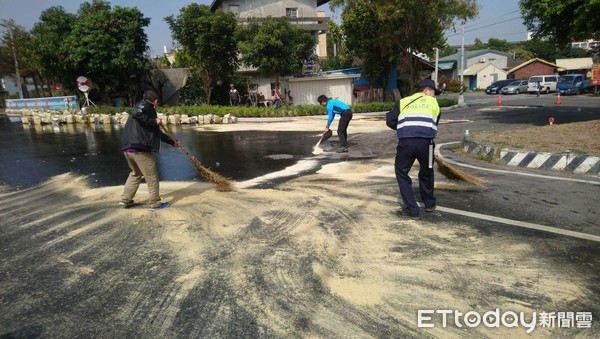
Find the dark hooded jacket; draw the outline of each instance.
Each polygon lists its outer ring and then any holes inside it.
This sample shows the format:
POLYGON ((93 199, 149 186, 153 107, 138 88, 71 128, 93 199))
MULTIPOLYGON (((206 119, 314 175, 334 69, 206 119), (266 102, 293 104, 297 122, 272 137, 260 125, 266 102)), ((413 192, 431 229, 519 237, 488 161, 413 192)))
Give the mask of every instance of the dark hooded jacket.
POLYGON ((135 105, 125 125, 122 136, 122 145, 121 150, 133 149, 145 152, 159 152, 160 148, 160 140, 174 146, 174 143, 168 136, 161 131, 160 126, 156 123, 157 113, 152 103, 146 100, 142 100, 135 105))

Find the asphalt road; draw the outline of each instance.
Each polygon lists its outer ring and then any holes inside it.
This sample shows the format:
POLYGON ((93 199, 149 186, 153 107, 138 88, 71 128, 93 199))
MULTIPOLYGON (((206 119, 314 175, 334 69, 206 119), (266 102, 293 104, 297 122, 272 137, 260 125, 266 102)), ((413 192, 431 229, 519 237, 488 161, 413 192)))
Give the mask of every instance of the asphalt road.
MULTIPOLYGON (((463 156, 448 147, 444 153, 451 159, 484 168, 500 169, 508 173, 500 173, 481 170, 473 174, 490 179, 491 185, 480 191, 476 198, 467 194, 462 198, 458 195, 453 194, 451 199, 443 199, 453 208, 459 209, 464 205, 481 213, 541 224, 600 235, 600 219, 596 197, 600 191, 600 178, 552 171, 518 168, 496 165, 483 161, 476 161, 463 156), (559 180, 555 177, 565 178, 595 181, 596 185, 583 182, 559 180), (540 177, 513 175, 509 172, 538 174, 540 177)), ((472 94, 467 96, 465 101, 469 107, 449 110, 443 113, 444 119, 453 120, 457 122, 440 126, 438 144, 461 140, 466 130, 473 132, 547 125, 549 116, 561 123, 579 122, 600 119, 600 99, 586 96, 570 96, 563 99, 560 105, 554 104, 555 96, 551 95, 538 98, 534 95, 515 95, 503 100, 503 105, 497 105, 494 101, 494 96, 482 94, 472 94)))

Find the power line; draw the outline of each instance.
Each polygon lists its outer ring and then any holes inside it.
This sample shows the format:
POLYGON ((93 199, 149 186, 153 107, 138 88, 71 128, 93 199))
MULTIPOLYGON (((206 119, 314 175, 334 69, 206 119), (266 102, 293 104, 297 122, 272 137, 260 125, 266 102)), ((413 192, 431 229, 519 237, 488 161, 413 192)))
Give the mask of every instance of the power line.
MULTIPOLYGON (((483 40, 487 38, 499 38, 508 36, 513 35, 519 35, 529 33, 526 31, 522 31, 524 32, 509 33, 500 35, 496 35, 479 37, 477 39, 483 40)), ((455 43, 451 43, 448 41, 447 43, 449 46, 456 47, 460 45, 460 42, 455 43)), ((518 41, 522 41, 524 40, 520 40, 518 41)))
MULTIPOLYGON (((492 20, 485 20, 483 21, 482 21, 465 26, 465 29, 475 28, 477 26, 485 23, 490 21, 492 20)), ((493 19, 498 19, 503 17, 508 16, 515 13, 520 12, 520 10, 516 10, 496 17, 493 19)))
MULTIPOLYGON (((475 28, 469 30, 465 30, 465 33, 476 31, 481 29, 493 26, 511 21, 519 19, 521 19, 521 17, 517 17, 513 18, 505 20, 487 25, 481 27, 475 28)), ((450 37, 461 35, 461 33, 456 33, 454 34, 446 35, 447 38, 450 37)))

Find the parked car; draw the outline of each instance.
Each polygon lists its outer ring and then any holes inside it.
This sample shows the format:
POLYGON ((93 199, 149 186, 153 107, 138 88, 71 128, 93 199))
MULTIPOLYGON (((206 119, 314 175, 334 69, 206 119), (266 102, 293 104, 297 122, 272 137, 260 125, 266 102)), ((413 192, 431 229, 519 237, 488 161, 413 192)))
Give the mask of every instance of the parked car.
POLYGON ((502 88, 511 82, 516 81, 513 79, 508 79, 504 80, 500 80, 493 83, 484 90, 488 94, 499 94, 502 88))
POLYGON ((526 80, 517 80, 511 82, 507 85, 501 89, 501 93, 504 94, 515 94, 526 93, 528 89, 528 81, 526 80))
POLYGON ((528 81, 529 83, 528 88, 528 92, 533 93, 538 92, 538 87, 540 87, 539 92, 547 94, 551 92, 554 92, 558 89, 556 88, 558 81, 558 75, 539 75, 537 76, 531 76, 528 81))

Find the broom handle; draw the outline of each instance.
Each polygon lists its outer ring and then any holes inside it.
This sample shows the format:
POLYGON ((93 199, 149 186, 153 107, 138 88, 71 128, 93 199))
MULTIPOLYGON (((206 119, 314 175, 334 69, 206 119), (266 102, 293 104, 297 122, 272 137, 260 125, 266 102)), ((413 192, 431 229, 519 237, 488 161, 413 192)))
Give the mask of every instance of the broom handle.
MULTIPOLYGON (((199 162, 196 158, 187 151, 180 143, 178 148, 184 152, 192 162, 195 160, 199 162)), ((162 123, 160 126, 165 133, 171 140, 176 141, 178 140, 173 137, 173 136, 162 123)))

